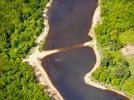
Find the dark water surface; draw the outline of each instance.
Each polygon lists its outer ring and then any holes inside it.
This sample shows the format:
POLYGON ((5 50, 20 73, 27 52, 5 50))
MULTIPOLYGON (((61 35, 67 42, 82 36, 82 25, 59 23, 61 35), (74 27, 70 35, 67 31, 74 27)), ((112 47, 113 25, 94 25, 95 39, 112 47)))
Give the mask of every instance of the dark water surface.
POLYGON ((95 10, 97 6, 97 0, 54 0, 53 4, 52 2, 52 6, 49 10, 48 13, 50 29, 48 35, 48 36, 45 42, 45 50, 59 48, 67 46, 73 46, 71 45, 82 43, 87 41, 91 39, 92 38, 88 36, 88 33, 91 26, 92 20, 93 15, 95 10))
POLYGON ((42 59, 42 64, 45 69, 50 77, 50 78, 63 97, 66 99, 64 100, 126 100, 125 97, 116 94, 108 91, 104 91, 85 84, 84 81, 84 75, 91 70, 94 65, 96 61, 96 58, 94 53, 92 49, 88 47, 82 47, 84 48, 79 48, 73 49, 66 51, 50 55, 42 59))
MULTIPOLYGON (((61 94, 65 99, 66 100, 126 100, 126 98, 122 96, 109 91, 104 91, 91 86, 85 84, 84 81, 84 75, 92 69, 96 61, 96 57, 92 49, 88 47, 82 47, 80 48, 70 49, 66 51, 50 55, 42 59, 42 64, 44 68, 47 72, 50 77, 50 78, 55 86, 61 94)), ((91 37, 88 37, 88 33, 91 26, 92 18, 95 10, 97 6, 97 0, 54 0, 51 7, 48 12, 50 29, 47 38, 45 42, 44 49, 47 50, 59 48, 63 48, 78 44, 84 43, 85 42, 91 40, 91 37)))

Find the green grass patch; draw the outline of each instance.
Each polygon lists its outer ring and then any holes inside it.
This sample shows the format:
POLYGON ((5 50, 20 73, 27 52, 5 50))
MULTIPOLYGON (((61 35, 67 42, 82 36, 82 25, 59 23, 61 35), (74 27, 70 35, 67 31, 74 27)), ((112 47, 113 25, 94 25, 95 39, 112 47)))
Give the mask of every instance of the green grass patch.
POLYGON ((127 31, 122 33, 119 38, 120 38, 120 41, 124 44, 133 44, 134 46, 134 30, 132 29, 131 29, 127 31))
POLYGON ((127 60, 129 63, 130 70, 133 78, 134 78, 134 54, 133 56, 129 56, 128 55, 127 60))
POLYGON ((125 83, 123 84, 122 88, 123 92, 124 90, 125 92, 128 96, 132 96, 134 99, 134 78, 133 77, 129 77, 131 78, 127 79, 125 83))

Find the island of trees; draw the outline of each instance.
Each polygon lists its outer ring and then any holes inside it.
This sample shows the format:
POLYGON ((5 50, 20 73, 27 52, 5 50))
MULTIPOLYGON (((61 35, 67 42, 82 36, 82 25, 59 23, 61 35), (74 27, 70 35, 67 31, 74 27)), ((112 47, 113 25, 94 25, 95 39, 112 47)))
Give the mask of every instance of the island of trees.
POLYGON ((97 68, 97 69, 92 75, 95 80, 107 86, 113 87, 113 88, 117 90, 122 91, 127 95, 133 98, 134 98, 134 55, 132 55, 124 56, 121 52, 121 48, 125 47, 126 45, 130 45, 134 46, 134 0, 100 0, 101 16, 101 22, 96 25, 95 31, 97 42, 98 49, 100 53, 101 57, 101 62, 100 67, 97 68))
POLYGON ((0 0, 0 99, 3 100, 49 100, 48 94, 43 91, 43 87, 36 82, 35 77, 32 70, 32 67, 27 64, 22 62, 22 58, 24 58, 28 53, 31 47, 34 46, 35 38, 37 36, 41 33, 43 25, 43 22, 42 11, 45 5, 48 1, 49 0, 0 0))

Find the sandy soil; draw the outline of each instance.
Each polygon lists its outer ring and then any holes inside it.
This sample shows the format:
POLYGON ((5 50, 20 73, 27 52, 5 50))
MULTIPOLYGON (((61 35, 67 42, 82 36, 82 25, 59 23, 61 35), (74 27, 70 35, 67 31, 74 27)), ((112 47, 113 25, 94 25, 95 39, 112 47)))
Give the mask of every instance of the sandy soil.
POLYGON ((134 55, 134 45, 126 45, 125 47, 121 49, 122 54, 125 56, 134 55))
MULTIPOLYGON (((100 64, 100 55, 97 49, 97 46, 95 45, 97 45, 95 36, 94 32, 94 28, 97 23, 99 22, 100 18, 100 8, 98 8, 100 7, 96 8, 95 14, 94 14, 91 28, 88 35, 92 37, 93 41, 92 39, 93 42, 92 47, 96 55, 96 63, 91 71, 85 75, 84 79, 85 83, 91 85, 95 87, 100 88, 104 90, 107 89, 106 87, 102 85, 91 80, 92 78, 91 79, 91 74, 97 69, 100 64)), ((86 44, 89 45, 91 44, 86 44)))

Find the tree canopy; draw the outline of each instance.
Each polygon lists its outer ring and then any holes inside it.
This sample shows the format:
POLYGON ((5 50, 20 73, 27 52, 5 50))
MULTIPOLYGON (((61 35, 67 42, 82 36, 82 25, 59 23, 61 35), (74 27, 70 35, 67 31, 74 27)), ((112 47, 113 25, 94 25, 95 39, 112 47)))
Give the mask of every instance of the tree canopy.
POLYGON ((35 36, 37 36, 41 33, 43 25, 43 22, 42 11, 45 5, 48 1, 49 0, 0 0, 0 91, 0 99, 3 100, 49 100, 48 94, 43 92, 43 87, 36 83, 35 77, 32 70, 32 67, 25 63, 22 63, 22 58, 27 55, 29 51, 34 44, 35 38, 35 36))
POLYGON ((93 73, 92 77, 100 82, 102 82, 107 85, 110 85, 119 90, 124 91, 124 93, 125 93, 134 98, 134 89, 132 84, 134 83, 134 76, 132 75, 134 72, 134 70, 130 70, 133 69, 134 68, 134 64, 132 62, 133 59, 131 59, 131 60, 125 57, 121 54, 120 49, 126 45, 127 44, 134 44, 134 0, 100 0, 100 4, 101 12, 102 23, 98 24, 97 25, 95 29, 96 38, 97 38, 98 47, 101 51, 101 64, 99 68, 93 73), (130 87, 132 88, 130 91, 130 87))

